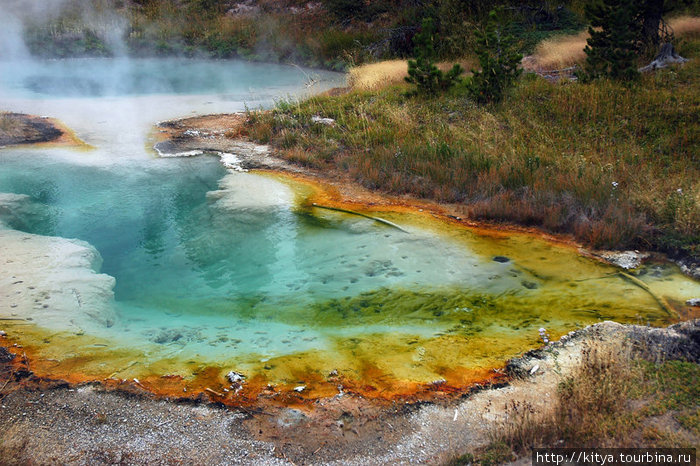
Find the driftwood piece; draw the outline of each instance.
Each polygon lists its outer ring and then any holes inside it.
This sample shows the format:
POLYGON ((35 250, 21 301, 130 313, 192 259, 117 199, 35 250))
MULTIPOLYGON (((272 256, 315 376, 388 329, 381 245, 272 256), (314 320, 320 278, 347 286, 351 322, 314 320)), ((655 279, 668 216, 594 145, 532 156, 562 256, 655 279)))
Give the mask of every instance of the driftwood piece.
POLYGON ((673 64, 684 63, 689 61, 677 54, 672 43, 663 43, 658 54, 652 62, 648 65, 639 69, 640 72, 648 72, 667 67, 668 65, 673 64))
POLYGON ((403 232, 404 233, 410 233, 398 225, 394 223, 379 217, 372 216, 358 212, 346 209, 328 206, 312 203, 313 207, 334 211, 355 215, 370 219, 379 223, 381 223, 403 232))
POLYGON ((623 272, 618 272, 620 276, 644 290, 656 300, 660 306, 669 316, 681 318, 680 317, 677 311, 675 311, 661 295, 657 294, 650 289, 648 285, 637 278, 627 273, 623 272))

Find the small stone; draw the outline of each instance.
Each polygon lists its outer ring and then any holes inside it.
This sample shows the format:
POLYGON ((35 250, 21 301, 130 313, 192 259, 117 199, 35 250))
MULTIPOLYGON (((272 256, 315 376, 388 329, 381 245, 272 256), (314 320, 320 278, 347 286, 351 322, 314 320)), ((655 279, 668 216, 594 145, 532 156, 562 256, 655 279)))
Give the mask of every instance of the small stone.
POLYGON ((293 389, 294 391, 299 393, 303 392, 306 388, 305 384, 300 386, 298 386, 293 389))
POLYGON ((4 337, 8 334, 4 331, 1 331, 0 329, 0 337, 4 337))
POLYGON ((510 262, 510 259, 508 257, 502 256, 495 256, 494 258, 493 256, 493 261, 501 263, 505 263, 510 262))
POLYGON ((530 375, 532 375, 536 373, 539 369, 540 367, 539 365, 534 365, 530 371, 530 375))
POLYGON ((234 371, 230 371, 226 376, 230 383, 241 383, 245 380, 246 376, 240 373, 234 371))
POLYGON ((700 298, 694 298, 686 301, 687 306, 700 307, 700 298))
POLYGON ((331 118, 326 118, 316 115, 317 116, 312 116, 312 122, 327 125, 333 125, 335 124, 335 120, 331 118))

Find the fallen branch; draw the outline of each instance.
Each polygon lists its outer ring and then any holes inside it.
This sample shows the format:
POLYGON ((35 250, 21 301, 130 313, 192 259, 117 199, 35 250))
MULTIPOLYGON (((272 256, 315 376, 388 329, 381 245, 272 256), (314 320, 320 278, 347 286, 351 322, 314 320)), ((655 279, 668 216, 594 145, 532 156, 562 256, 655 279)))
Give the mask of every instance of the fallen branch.
POLYGON ((391 222, 387 220, 377 217, 375 217, 358 212, 336 207, 326 206, 313 203, 312 205, 315 207, 328 210, 336 211, 359 216, 373 220, 399 230, 405 233, 410 233, 398 225, 391 222))
POLYGON ((627 273, 623 272, 619 272, 619 275, 623 278, 629 281, 644 290, 648 293, 658 302, 662 309, 670 315, 680 318, 679 314, 674 310, 662 296, 658 295, 651 290, 648 285, 637 278, 627 273))

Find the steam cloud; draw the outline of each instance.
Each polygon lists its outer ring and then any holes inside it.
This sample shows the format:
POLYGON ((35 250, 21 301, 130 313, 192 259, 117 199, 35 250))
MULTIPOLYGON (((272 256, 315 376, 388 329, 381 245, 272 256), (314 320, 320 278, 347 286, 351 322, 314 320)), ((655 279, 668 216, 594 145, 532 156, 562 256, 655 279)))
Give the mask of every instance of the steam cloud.
POLYGON ((89 1, 85 0, 0 0, 0 60, 30 59, 29 49, 25 42, 25 34, 29 25, 41 27, 47 27, 63 14, 68 13, 79 20, 77 25, 82 29, 91 31, 107 44, 114 56, 124 56, 128 52, 123 39, 128 25, 128 20, 114 9, 108 0, 89 1))

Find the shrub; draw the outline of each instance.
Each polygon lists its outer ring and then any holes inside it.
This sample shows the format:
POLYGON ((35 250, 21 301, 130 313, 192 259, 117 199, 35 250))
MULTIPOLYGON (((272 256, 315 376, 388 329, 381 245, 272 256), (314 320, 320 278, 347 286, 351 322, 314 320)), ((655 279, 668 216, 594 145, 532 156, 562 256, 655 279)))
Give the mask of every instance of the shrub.
POLYGON ((408 60, 408 76, 404 79, 408 82, 416 85, 418 94, 435 95, 446 90, 460 82, 460 76, 464 71, 459 64, 454 64, 451 70, 445 73, 438 69, 434 63, 435 55, 434 41, 435 29, 432 19, 428 18, 423 20, 421 30, 414 38, 416 45, 415 52, 416 60, 408 60))
POLYGON ((469 92, 473 99, 480 103, 497 102, 501 101, 506 90, 513 85, 521 72, 518 66, 523 56, 516 50, 514 38, 509 35, 504 35, 497 26, 497 16, 495 11, 491 11, 484 30, 476 32, 476 51, 482 70, 473 70, 474 74, 468 86, 469 92))
POLYGON ((635 80, 639 77, 636 64, 636 58, 641 32, 641 28, 638 19, 638 7, 633 0, 604 0, 600 3, 594 3, 586 6, 586 15, 591 23, 589 30, 590 37, 584 50, 587 55, 585 70, 579 76, 586 81, 600 77, 606 77, 623 81, 635 80))

